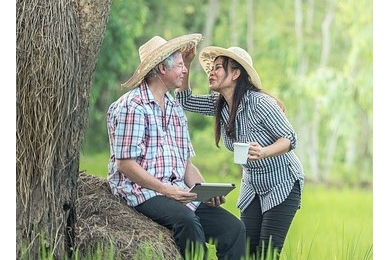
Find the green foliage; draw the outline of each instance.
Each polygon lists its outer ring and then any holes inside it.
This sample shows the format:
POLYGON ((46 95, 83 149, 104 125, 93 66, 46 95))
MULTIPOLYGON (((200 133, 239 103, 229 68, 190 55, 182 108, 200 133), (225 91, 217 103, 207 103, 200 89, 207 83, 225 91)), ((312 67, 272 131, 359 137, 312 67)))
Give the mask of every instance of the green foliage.
POLYGON ((197 260, 197 259, 201 260, 205 258, 205 255, 206 253, 204 249, 202 244, 198 243, 187 243, 186 249, 185 252, 185 259, 193 260, 197 260))
POLYGON ((84 144, 84 149, 89 152, 94 151, 102 151, 108 149, 106 122, 105 116, 109 105, 111 103, 127 90, 121 88, 120 84, 126 81, 139 62, 137 37, 143 35, 143 28, 146 22, 148 11, 144 5, 142 0, 127 1, 123 0, 114 0, 111 8, 110 17, 108 22, 104 39, 97 64, 94 83, 91 89, 89 115, 89 125, 86 134, 86 140, 84 144))
POLYGON ((233 163, 233 153, 229 151, 224 147, 223 143, 220 142, 220 148, 217 148, 215 144, 214 135, 209 128, 204 128, 204 131, 197 131, 193 133, 191 137, 194 144, 196 155, 192 160, 194 164, 198 167, 201 172, 210 175, 214 175, 218 178, 222 178, 226 176, 239 176, 241 173, 241 167, 233 163))
MULTIPOLYGON (((362 182, 372 182, 373 153, 372 142, 373 122, 372 19, 372 1, 301 1, 302 7, 298 8, 293 1, 274 0, 276 1, 253 1, 253 48, 250 52, 265 89, 280 98, 287 106, 287 115, 299 136, 296 152, 304 165, 306 176, 317 181, 326 180, 334 180, 351 183, 362 182), (324 22, 329 13, 332 18, 329 27, 329 52, 326 60, 322 55, 325 48, 324 22), (299 21, 299 10, 302 16, 299 21)), ((154 35, 159 35, 167 39, 188 33, 201 32, 206 30, 208 1, 181 1, 180 5, 173 5, 169 2, 154 0, 136 0, 132 1, 114 0, 110 18, 96 70, 96 74, 90 99, 89 124, 85 137, 84 153, 97 153, 109 151, 105 116, 108 106, 127 90, 119 86, 130 77, 139 63, 138 47, 154 35)), ((192 140, 197 154, 194 160, 204 172, 214 172, 223 175, 232 172, 240 172, 231 162, 231 153, 221 145, 221 149, 215 148, 213 118, 187 113, 192 140)), ((235 6, 230 2, 220 2, 216 15, 217 19, 212 26, 211 39, 207 39, 210 44, 226 47, 237 45, 247 48, 251 47, 247 3, 240 2, 235 6)), ((207 76, 199 66, 197 56, 191 66, 191 87, 196 94, 209 92, 207 76)))

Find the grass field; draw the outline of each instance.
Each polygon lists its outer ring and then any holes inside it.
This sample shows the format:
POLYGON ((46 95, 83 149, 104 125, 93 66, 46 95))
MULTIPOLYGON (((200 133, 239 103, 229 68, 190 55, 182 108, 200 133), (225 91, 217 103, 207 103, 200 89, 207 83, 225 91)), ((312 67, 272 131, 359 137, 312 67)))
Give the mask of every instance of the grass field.
MULTIPOLYGON (((300 260, 307 259, 320 260, 341 259, 339 260, 373 259, 373 191, 369 189, 335 188, 327 188, 322 186, 306 183, 302 198, 302 207, 298 211, 287 236, 281 259, 288 260, 300 260)), ((106 177, 107 173, 107 167, 108 155, 104 154, 90 156, 82 156, 80 164, 80 170, 85 170, 89 173, 102 177, 106 177)), ((211 176, 205 175, 205 179, 210 182, 217 182, 219 181, 236 183, 238 187, 227 196, 227 203, 222 206, 239 217, 239 212, 235 205, 238 196, 240 180, 227 176, 211 176)))

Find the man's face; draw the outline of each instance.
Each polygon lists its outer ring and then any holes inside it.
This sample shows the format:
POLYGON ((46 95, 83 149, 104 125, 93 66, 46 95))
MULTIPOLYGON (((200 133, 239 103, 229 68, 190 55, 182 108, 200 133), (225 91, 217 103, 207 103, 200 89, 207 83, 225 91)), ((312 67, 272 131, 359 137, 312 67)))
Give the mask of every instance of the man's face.
POLYGON ((181 87, 183 83, 184 77, 184 75, 188 73, 188 69, 185 67, 182 55, 179 51, 178 53, 174 55, 174 60, 172 68, 168 69, 166 75, 166 80, 168 84, 167 85, 174 89, 181 87))

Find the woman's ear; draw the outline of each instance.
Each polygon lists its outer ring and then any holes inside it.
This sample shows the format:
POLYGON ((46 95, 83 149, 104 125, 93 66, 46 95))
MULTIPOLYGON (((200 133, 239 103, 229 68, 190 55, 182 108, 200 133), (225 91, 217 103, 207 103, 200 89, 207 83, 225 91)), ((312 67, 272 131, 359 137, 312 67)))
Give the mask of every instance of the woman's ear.
POLYGON ((233 78, 233 80, 237 80, 241 73, 242 72, 238 69, 234 69, 232 72, 233 74, 232 80, 233 78))

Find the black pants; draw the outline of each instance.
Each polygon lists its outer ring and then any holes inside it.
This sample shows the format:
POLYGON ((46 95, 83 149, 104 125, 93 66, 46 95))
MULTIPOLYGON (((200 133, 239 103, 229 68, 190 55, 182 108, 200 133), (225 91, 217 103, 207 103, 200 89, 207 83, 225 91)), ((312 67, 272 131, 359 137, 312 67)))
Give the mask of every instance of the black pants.
POLYGON ((272 246, 271 251, 273 255, 276 248, 278 257, 281 251, 290 226, 298 208, 301 194, 300 193, 299 184, 297 181, 285 201, 262 214, 258 194, 246 209, 241 214, 241 220, 245 223, 247 238, 249 239, 251 255, 256 254, 259 260, 261 255, 267 256, 268 247, 271 239, 272 246))
POLYGON ((136 210, 150 218, 154 221, 164 226, 173 231, 173 236, 178 246, 183 257, 185 256, 186 245, 188 241, 193 242, 200 242, 206 251, 205 243, 210 239, 215 240, 218 259, 227 259, 238 260, 245 255, 246 238, 245 233, 245 227, 241 220, 240 220, 226 210, 220 207, 210 207, 202 202, 195 212, 191 210, 183 204, 177 201, 168 198, 164 196, 156 196, 135 207, 136 210))

